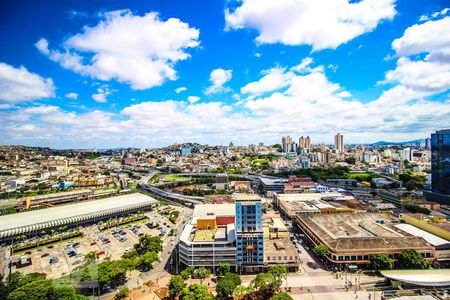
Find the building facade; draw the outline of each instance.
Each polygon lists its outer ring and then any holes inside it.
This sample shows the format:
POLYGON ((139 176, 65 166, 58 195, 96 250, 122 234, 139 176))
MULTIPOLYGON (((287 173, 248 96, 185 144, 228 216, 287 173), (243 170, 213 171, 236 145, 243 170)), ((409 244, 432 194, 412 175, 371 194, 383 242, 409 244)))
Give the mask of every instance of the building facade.
POLYGON ((337 133, 334 138, 334 145, 337 152, 342 153, 344 152, 344 146, 343 135, 339 133, 337 133))
POLYGON ((262 227, 262 208, 261 199, 255 195, 243 195, 240 197, 236 198, 235 208, 236 210, 236 219, 235 223, 236 231, 236 263, 238 267, 252 271, 253 267, 263 266, 264 262, 264 239, 262 227))
POLYGON ((436 132, 431 135, 431 142, 432 164, 432 191, 439 194, 450 195, 450 128, 445 130, 441 130, 436 132))

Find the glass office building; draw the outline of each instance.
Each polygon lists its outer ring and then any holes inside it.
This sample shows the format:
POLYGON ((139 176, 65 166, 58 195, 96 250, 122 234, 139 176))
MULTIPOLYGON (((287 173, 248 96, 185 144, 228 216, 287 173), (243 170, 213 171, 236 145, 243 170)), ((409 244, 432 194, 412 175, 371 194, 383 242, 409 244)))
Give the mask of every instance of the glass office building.
POLYGON ((252 272, 252 266, 263 265, 264 261, 264 243, 262 225, 262 208, 261 199, 256 195, 250 195, 244 194, 236 198, 235 208, 236 212, 235 226, 236 228, 236 265, 252 272))
POLYGON ((438 194, 446 195, 450 195, 450 128, 445 130, 441 130, 436 132, 431 135, 431 144, 432 166, 432 192, 438 194))

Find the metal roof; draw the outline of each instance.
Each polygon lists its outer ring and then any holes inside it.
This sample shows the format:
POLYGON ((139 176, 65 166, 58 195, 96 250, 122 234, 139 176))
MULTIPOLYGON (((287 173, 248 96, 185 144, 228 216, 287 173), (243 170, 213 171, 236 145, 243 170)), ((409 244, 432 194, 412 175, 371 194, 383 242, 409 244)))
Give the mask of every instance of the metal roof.
POLYGON ((50 208, 8 215, 0 216, 0 238, 17 235, 53 227, 81 222, 100 217, 147 207, 158 202, 151 197, 138 193, 124 195, 86 202, 59 206, 50 208))
POLYGON ((450 269, 434 269, 416 270, 410 269, 412 270, 388 270, 380 271, 382 275, 393 280, 395 280, 403 282, 420 286, 435 287, 443 287, 450 286, 450 269))

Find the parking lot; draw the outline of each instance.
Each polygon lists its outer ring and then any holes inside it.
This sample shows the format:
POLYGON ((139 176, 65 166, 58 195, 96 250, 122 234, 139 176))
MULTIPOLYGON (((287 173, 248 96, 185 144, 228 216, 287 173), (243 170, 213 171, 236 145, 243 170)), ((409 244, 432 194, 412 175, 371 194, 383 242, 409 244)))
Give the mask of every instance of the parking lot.
POLYGON ((25 258, 31 258, 31 264, 26 264, 22 267, 13 266, 11 272, 18 271, 25 274, 35 272, 46 273, 48 278, 57 278, 66 275, 70 273, 82 265, 86 254, 92 252, 97 253, 100 262, 107 258, 114 260, 120 259, 123 253, 131 250, 138 241, 140 236, 147 234, 153 236, 160 236, 164 244, 170 243, 168 236, 171 229, 175 227, 166 217, 161 215, 154 211, 145 214, 147 219, 131 223, 127 225, 119 226, 102 231, 100 231, 98 226, 91 226, 83 229, 83 237, 68 240, 56 245, 44 246, 39 249, 13 255, 12 260, 14 262, 21 260, 25 261, 25 258))

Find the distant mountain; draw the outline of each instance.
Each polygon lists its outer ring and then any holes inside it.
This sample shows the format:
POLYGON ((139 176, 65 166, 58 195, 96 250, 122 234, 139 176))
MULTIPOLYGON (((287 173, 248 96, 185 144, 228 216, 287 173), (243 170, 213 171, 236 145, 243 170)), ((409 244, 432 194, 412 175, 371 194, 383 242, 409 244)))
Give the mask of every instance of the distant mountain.
POLYGON ((374 146, 378 146, 395 145, 404 145, 413 144, 424 143, 425 141, 425 139, 419 139, 415 140, 402 142, 393 142, 379 141, 370 145, 374 146))

